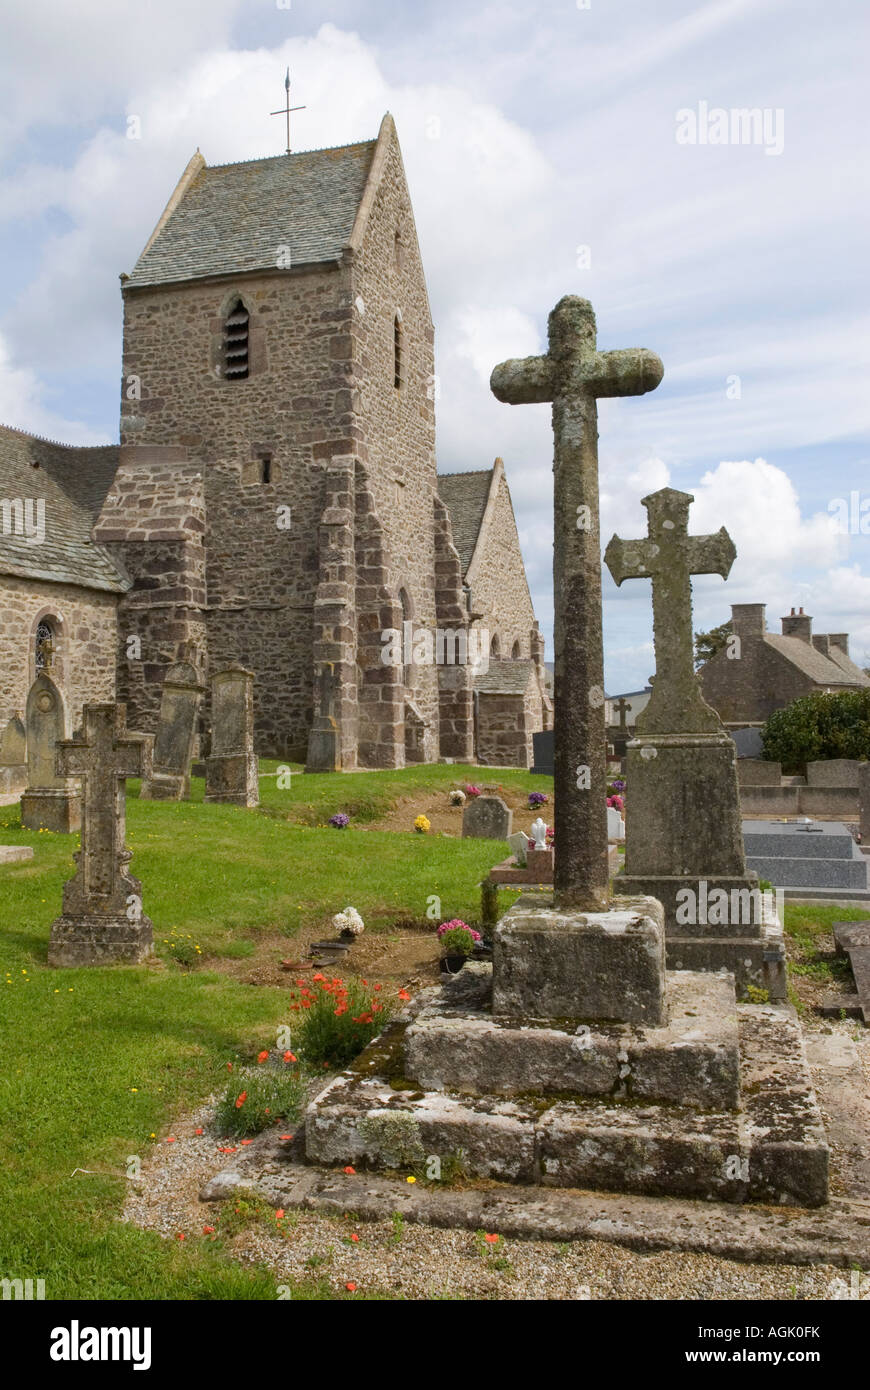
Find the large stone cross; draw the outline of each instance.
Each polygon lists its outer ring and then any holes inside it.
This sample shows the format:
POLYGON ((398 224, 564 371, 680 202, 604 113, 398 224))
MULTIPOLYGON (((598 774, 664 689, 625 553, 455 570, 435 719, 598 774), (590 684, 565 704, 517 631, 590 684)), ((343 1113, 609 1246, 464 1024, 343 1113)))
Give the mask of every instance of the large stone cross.
POLYGON ((666 487, 643 499, 648 515, 648 537, 636 540, 623 540, 614 534, 607 547, 604 559, 617 585, 629 578, 651 578, 656 669, 650 701, 636 722, 636 733, 714 733, 722 731, 719 717, 704 700, 694 670, 691 589, 691 574, 716 573, 727 579, 737 552, 724 526, 714 535, 694 536, 688 535, 688 515, 693 496, 666 487))
POLYGON ((549 346, 546 355, 501 363, 492 373, 491 389, 499 400, 510 403, 552 402, 554 441, 554 478, 555 834, 554 890, 556 903, 594 911, 606 906, 608 894, 608 856, 606 806, 606 777, 597 440, 597 398, 642 394, 658 386, 664 371, 658 356, 644 349, 598 352, 594 311, 588 300, 566 295, 549 315, 549 346))
POLYGON ((87 911, 121 910, 125 906, 128 884, 125 869, 131 855, 125 848, 125 779, 129 777, 150 777, 153 742, 151 736, 127 732, 125 705, 106 704, 85 704, 82 739, 58 742, 56 756, 58 775, 80 777, 83 782, 81 848, 78 856, 77 893, 87 911))

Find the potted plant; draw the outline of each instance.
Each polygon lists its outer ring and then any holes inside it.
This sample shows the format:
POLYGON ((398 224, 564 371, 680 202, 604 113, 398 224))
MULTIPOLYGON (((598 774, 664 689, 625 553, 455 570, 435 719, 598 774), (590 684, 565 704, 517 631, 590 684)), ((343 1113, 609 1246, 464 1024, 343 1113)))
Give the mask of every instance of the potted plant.
POLYGON ((442 949, 441 966, 446 973, 454 974, 461 970, 468 958, 482 940, 481 934, 459 919, 454 919, 440 925, 437 930, 442 949))
POLYGON ((342 912, 335 915, 332 920, 332 924, 343 939, 348 941, 353 940, 364 930, 364 923, 362 918, 354 907, 348 906, 342 912))

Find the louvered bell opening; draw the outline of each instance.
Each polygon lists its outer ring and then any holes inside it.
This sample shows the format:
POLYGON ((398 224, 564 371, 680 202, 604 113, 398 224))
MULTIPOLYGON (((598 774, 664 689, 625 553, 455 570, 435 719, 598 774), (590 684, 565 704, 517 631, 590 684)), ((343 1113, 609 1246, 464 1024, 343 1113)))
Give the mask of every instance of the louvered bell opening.
POLYGON ((225 376, 229 379, 244 379, 248 377, 249 315, 242 305, 237 305, 226 320, 224 335, 224 364, 225 376))

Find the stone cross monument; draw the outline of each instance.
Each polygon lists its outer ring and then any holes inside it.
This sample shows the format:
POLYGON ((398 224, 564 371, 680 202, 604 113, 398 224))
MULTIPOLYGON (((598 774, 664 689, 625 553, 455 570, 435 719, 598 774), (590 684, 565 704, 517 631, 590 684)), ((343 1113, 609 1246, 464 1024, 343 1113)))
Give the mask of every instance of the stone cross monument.
POLYGON ((645 349, 600 352, 596 347, 596 319, 589 300, 566 295, 549 315, 549 347, 546 355, 501 363, 492 373, 491 389, 499 400, 513 404, 552 401, 554 448, 555 737, 554 788, 556 809, 554 885, 557 904, 591 910, 604 908, 608 897, 608 849, 606 811, 606 767, 597 442, 597 398, 643 394, 655 388, 664 376, 660 358, 645 349))
POLYGON ((49 966, 78 966, 141 961, 151 954, 153 947, 152 923, 142 914, 141 885, 127 870, 132 854, 125 846, 125 779, 151 776, 153 737, 127 731, 124 704, 87 704, 83 710, 83 737, 58 743, 57 766, 59 775, 81 777, 83 785, 83 808, 80 850, 73 856, 77 864, 76 875, 63 886, 63 914, 52 924, 48 957, 49 966))
POLYGON ((648 704, 636 720, 634 738, 628 743, 625 874, 614 883, 619 894, 655 896, 664 906, 668 963, 671 969, 733 970, 741 997, 749 984, 767 989, 772 999, 785 997, 783 931, 772 908, 758 893, 757 876, 746 871, 734 746, 715 711, 704 700, 693 666, 691 575, 715 572, 727 578, 737 552, 725 528, 711 536, 688 535, 689 495, 667 487, 643 499, 649 518, 648 537, 638 540, 610 539, 604 558, 618 586, 627 578, 649 578, 652 584, 656 676, 648 704))

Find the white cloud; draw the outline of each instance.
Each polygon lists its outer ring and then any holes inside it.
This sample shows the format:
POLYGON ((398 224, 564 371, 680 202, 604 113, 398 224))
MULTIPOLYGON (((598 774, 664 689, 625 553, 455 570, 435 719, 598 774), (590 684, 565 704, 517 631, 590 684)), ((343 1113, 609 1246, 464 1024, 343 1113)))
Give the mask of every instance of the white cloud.
POLYGON ((0 335, 0 423, 51 439, 73 444, 110 443, 110 438, 105 432, 91 428, 79 421, 68 419, 52 409, 45 399, 45 389, 37 373, 31 369, 16 365, 4 339, 0 335))

